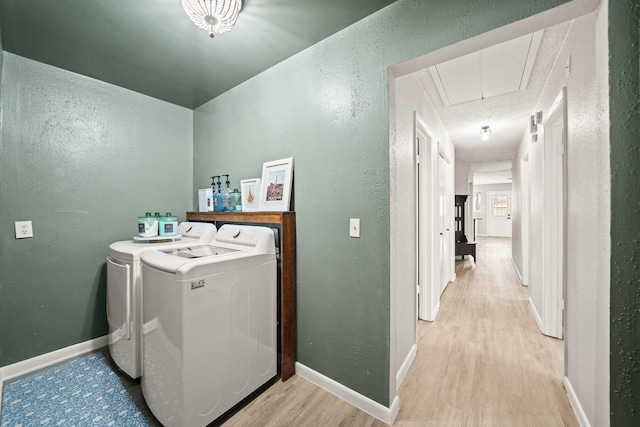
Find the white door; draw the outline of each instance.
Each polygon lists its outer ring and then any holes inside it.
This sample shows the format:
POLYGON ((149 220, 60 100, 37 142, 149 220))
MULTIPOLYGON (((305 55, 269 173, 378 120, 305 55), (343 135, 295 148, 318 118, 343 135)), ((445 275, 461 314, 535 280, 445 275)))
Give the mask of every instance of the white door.
POLYGON ((488 236, 499 237, 512 237, 511 212, 511 191, 500 191, 498 192, 489 192, 488 195, 487 218, 488 216, 487 232, 488 236))

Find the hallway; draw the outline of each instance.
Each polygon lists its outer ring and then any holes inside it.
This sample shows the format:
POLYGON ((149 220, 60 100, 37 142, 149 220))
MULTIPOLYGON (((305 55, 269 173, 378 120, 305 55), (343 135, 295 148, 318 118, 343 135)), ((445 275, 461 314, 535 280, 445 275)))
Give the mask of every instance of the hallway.
MULTIPOLYGON (((511 238, 478 238, 478 265, 474 266, 469 259, 456 262, 457 281, 449 284, 442 298, 440 311, 434 323, 419 321, 417 355, 399 392, 401 407, 394 426, 404 427, 431 426, 574 426, 578 424, 562 384, 562 342, 541 334, 530 311, 526 287, 520 285, 511 263, 511 238)), ((278 382, 223 425, 228 426, 385 426, 382 422, 351 406, 338 398, 295 375, 286 383, 278 382)))
POLYGON ((511 238, 478 238, 478 265, 474 267, 470 260, 456 261, 457 281, 449 284, 441 300, 441 309, 434 323, 420 321, 418 327, 418 354, 399 392, 401 409, 394 425, 401 426, 479 426, 483 425, 502 426, 549 426, 578 425, 562 384, 563 346, 561 341, 544 336, 540 333, 529 307, 526 287, 521 286, 511 263, 511 238))

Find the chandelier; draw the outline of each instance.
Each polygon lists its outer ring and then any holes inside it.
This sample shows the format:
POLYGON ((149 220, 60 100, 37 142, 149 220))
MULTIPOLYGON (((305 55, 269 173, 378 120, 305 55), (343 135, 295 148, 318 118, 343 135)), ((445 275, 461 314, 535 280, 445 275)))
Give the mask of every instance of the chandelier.
POLYGON ((242 0, 182 0, 182 5, 186 13, 194 23, 198 27, 209 31, 209 35, 212 39, 215 34, 219 34, 230 31, 235 24, 242 5, 242 0))

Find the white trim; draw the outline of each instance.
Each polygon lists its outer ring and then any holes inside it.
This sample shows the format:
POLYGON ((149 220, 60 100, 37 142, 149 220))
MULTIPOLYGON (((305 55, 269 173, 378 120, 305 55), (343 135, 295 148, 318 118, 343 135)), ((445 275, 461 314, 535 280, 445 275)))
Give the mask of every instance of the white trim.
POLYGON ((415 358, 417 353, 417 346, 415 343, 410 350, 402 365, 396 375, 396 391, 398 391, 403 381, 407 374, 407 373, 415 358))
POLYGON ((398 413, 400 405, 398 396, 396 396, 389 409, 384 406, 361 394, 356 392, 341 384, 329 378, 298 362, 295 365, 296 374, 308 381, 331 393, 352 405, 374 417, 390 425, 391 425, 398 413))
POLYGON ((564 153, 566 149, 567 137, 566 87, 563 87, 542 123, 543 153, 543 199, 544 203, 543 212, 543 273, 541 311, 544 327, 542 332, 546 335, 561 339, 563 335, 563 310, 558 303, 564 298, 566 235, 566 160, 564 153))
POLYGON ((108 338, 106 335, 89 341, 83 342, 45 354, 38 356, 0 368, 0 381, 8 381, 26 375, 30 373, 56 364, 102 348, 108 346, 108 338))
POLYGON ((523 286, 526 286, 523 280, 523 278, 513 258, 511 258, 511 262, 514 269, 520 281, 523 286))
MULTIPOLYGON (((452 283, 456 281, 457 277, 456 273, 453 273, 452 277, 451 278, 450 283, 452 283)), ((455 260, 455 256, 454 254, 454 258, 455 260)))
POLYGON ((431 322, 435 321, 436 317, 439 312, 440 305, 440 301, 438 299, 438 302, 434 308, 428 314, 431 316, 424 318, 426 319, 421 319, 419 320, 423 320, 431 322))
POLYGON ((567 376, 563 376, 563 384, 568 396, 571 405, 581 427, 590 427, 590 424, 586 415, 572 386, 570 381, 567 376))
MULTIPOLYGON (((416 224, 418 237, 416 251, 416 267, 417 279, 420 286, 420 292, 418 296, 418 319, 431 321, 435 320, 434 306, 437 298, 435 294, 436 282, 434 275, 436 269, 434 260, 435 254, 434 237, 440 233, 435 231, 435 219, 432 207, 437 205, 433 199, 433 175, 437 167, 433 169, 437 154, 437 143, 433 138, 433 132, 421 118, 418 113, 414 111, 414 130, 413 141, 415 148, 420 154, 420 162, 416 167, 416 224), (418 143, 421 139, 424 143, 418 143), (418 196, 423 193, 423 197, 418 196)), ((438 290, 441 285, 437 285, 438 290)))
POLYGON ((532 34, 532 37, 530 42, 529 53, 526 58, 525 67, 521 79, 520 90, 525 90, 529 81, 532 71, 536 56, 540 46, 544 30, 538 30, 532 34))
POLYGON ((534 316, 540 330, 541 331, 543 331, 542 322, 542 320, 539 314, 531 297, 529 297, 529 304, 532 312, 534 316))
POLYGON ((384 422, 390 425, 392 425, 396 418, 399 412, 400 408, 400 401, 398 396, 396 395, 388 411, 389 413, 389 417, 390 421, 389 422, 385 421, 384 422))

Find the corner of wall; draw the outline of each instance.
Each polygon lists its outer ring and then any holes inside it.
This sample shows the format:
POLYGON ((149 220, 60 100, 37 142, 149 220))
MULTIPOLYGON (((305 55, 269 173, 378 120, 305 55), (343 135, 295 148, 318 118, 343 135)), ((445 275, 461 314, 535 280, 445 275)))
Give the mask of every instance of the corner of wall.
POLYGON ((640 425, 640 368, 636 358, 630 356, 640 354, 640 314, 637 309, 638 305, 637 285, 640 280, 640 252, 636 238, 640 233, 640 213, 637 208, 640 201, 640 195, 637 190, 637 180, 640 162, 640 148, 637 143, 640 130, 640 123, 637 119, 640 108, 640 53, 638 47, 640 32, 640 11, 637 0, 608 0, 608 75, 609 134, 611 193, 610 241, 616 244, 611 246, 610 261, 610 382, 610 425, 640 425))

